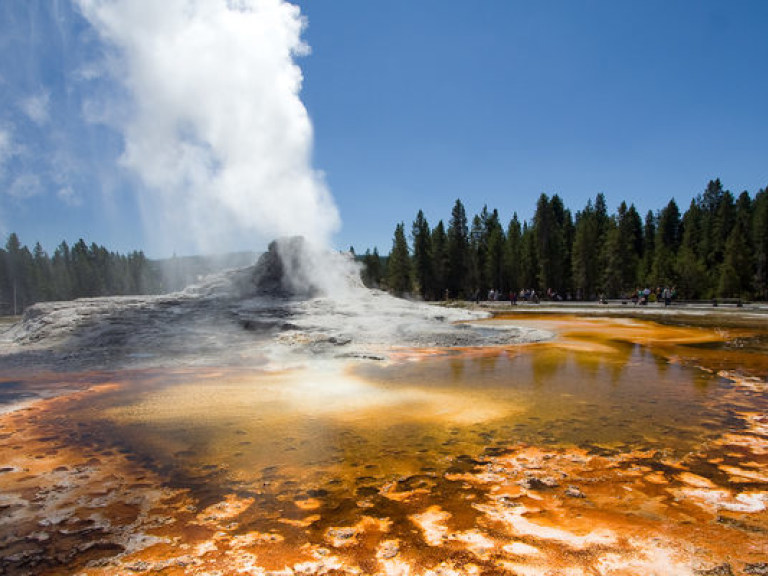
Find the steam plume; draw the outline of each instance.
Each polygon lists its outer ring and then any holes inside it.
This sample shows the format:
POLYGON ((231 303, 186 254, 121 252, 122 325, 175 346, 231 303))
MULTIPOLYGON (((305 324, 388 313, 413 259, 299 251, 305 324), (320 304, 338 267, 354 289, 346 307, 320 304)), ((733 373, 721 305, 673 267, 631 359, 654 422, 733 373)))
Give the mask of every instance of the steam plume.
POLYGON ((146 189, 141 201, 150 234, 164 229, 164 250, 184 245, 206 250, 230 249, 236 246, 251 248, 256 241, 300 233, 313 242, 326 245, 339 223, 338 212, 321 175, 311 167, 312 127, 306 110, 298 96, 303 77, 293 58, 309 52, 301 37, 304 21, 297 6, 276 0, 75 0, 109 50, 106 61, 109 72, 126 89, 128 108, 110 116, 125 138, 123 164, 138 174, 146 189))

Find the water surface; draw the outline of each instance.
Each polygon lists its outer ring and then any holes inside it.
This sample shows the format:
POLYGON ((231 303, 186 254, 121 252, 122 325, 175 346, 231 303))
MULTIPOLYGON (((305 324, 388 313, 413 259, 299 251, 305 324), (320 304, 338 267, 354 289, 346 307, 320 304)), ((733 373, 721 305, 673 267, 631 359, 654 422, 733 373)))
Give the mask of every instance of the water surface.
MULTIPOLYGON (((49 431, 67 432, 65 444, 92 451, 99 463, 119 454, 170 489, 183 491, 187 499, 170 513, 182 525, 181 509, 196 513, 214 505, 237 512, 220 518, 231 537, 252 533, 280 535, 270 554, 262 553, 263 566, 313 554, 321 547, 346 552, 348 565, 382 569, 382 546, 396 546, 395 558, 424 567, 446 559, 463 566, 469 550, 474 562, 488 567, 514 558, 512 533, 529 530, 531 523, 502 528, 482 505, 495 491, 473 480, 478 473, 506 467, 510 459, 534 447, 540 456, 525 456, 525 462, 538 461, 524 473, 545 475, 543 480, 497 480, 496 490, 505 491, 525 505, 539 490, 552 488, 551 518, 563 505, 566 476, 579 477, 558 459, 567 457, 570 466, 612 461, 611 469, 641 470, 647 477, 646 501, 659 503, 653 517, 674 525, 672 485, 682 469, 714 483, 732 483, 727 474, 746 460, 758 479, 743 483, 759 504, 768 484, 760 478, 768 471, 765 455, 724 446, 722 439, 728 434, 764 443, 749 416, 768 410, 764 384, 768 372, 762 331, 667 326, 634 320, 528 316, 492 320, 495 328, 511 322, 554 331, 552 341, 517 346, 434 350, 396 349, 390 362, 309 361, 304 368, 277 373, 243 368, 166 369, 78 375, 79 385, 98 384, 90 390, 45 406, 33 419, 44 420, 49 431), (429 527, 448 518, 459 537, 429 534, 429 527), (478 538, 494 543, 477 552, 478 538), (752 380, 733 378, 735 369, 752 380), (353 531, 334 536, 338 526, 353 531)), ((545 532, 520 541, 544 551, 551 545, 575 546, 559 533, 545 532)), ((6 395, 24 394, 23 380, 7 381, 6 395)), ((208 532, 178 530, 177 538, 205 540, 208 532)), ((0 475, 0 492, 13 492, 12 476, 0 475)), ((613 520, 605 525, 618 532, 622 525, 613 520)), ((754 560, 753 551, 745 550, 745 559, 754 560)), ((586 569, 591 559, 575 562, 586 569)))

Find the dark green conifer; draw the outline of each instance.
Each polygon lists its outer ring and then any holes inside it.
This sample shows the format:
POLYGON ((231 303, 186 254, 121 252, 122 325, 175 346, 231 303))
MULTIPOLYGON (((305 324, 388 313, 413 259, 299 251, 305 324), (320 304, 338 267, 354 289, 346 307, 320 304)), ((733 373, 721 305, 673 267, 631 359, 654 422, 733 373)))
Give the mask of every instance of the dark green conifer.
POLYGON ((522 232, 520 223, 516 211, 508 224, 503 258, 504 274, 503 289, 518 292, 523 288, 521 280, 521 269, 522 249, 521 238, 522 232))
POLYGON ((433 279, 432 291, 436 299, 440 300, 444 298, 444 294, 447 286, 447 275, 449 270, 448 253, 448 243, 446 231, 442 220, 440 220, 432 232, 433 279))
POLYGON ((734 227, 726 242, 724 253, 724 260, 721 266, 717 292, 719 297, 735 297, 742 298, 748 293, 751 280, 751 270, 750 253, 747 246, 746 233, 741 224, 737 223, 734 227))
POLYGON ((467 215, 463 204, 457 199, 454 205, 447 233, 447 254, 446 287, 451 297, 461 297, 468 294, 467 277, 469 266, 469 235, 467 215))
POLYGON ((396 227, 393 240, 393 246, 388 259, 387 268, 387 282, 389 290, 399 297, 411 292, 411 270, 409 250, 405 236, 404 228, 404 224, 400 223, 396 227))
POLYGON ((422 210, 419 210, 417 216, 412 225, 413 259, 413 278, 416 291, 420 294, 423 299, 433 299, 436 297, 433 293, 434 282, 433 275, 433 258, 430 228, 422 210))

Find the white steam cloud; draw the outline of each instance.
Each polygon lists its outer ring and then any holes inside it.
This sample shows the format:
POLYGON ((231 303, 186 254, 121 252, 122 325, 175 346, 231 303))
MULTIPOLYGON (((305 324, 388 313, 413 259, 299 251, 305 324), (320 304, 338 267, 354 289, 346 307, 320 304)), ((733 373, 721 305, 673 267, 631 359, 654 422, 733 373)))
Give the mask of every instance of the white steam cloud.
POLYGON ((253 248, 256 242, 279 236, 302 234, 313 242, 327 245, 340 222, 337 210, 320 173, 311 168, 313 130, 306 110, 299 97, 303 75, 293 59, 309 51, 300 37, 305 23, 298 7, 279 0, 76 0, 82 12, 110 50, 106 62, 110 75, 126 89, 129 109, 112 112, 110 120, 124 135, 123 165, 136 172, 149 192, 141 200, 150 233, 163 233, 164 249, 191 245, 203 250, 253 248))

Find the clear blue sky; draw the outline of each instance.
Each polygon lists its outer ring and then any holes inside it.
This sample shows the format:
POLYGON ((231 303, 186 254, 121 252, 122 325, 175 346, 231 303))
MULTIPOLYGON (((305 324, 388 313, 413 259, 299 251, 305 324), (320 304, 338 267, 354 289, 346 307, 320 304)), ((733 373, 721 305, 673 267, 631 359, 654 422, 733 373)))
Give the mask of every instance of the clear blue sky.
MULTIPOLYGON (((302 35, 312 52, 297 59, 305 78, 300 95, 314 125, 313 167, 323 171, 343 222, 333 241, 338 248, 390 250, 393 229, 400 220, 409 225, 420 208, 432 225, 449 218, 454 200, 462 198, 471 216, 487 204, 508 221, 514 211, 529 220, 539 193, 559 194, 574 212, 601 191, 613 211, 621 200, 633 202, 642 213, 661 208, 673 196, 683 207, 716 176, 735 194, 747 189, 753 195, 768 183, 768 1, 487 1, 421 0, 417 1, 303 0, 298 3, 309 24, 302 35)), ((95 109, 85 90, 93 90, 91 64, 101 49, 99 38, 77 9, 66 1, 7 0, 0 4, 0 232, 17 231, 25 244, 40 240, 50 252, 61 239, 85 238, 121 251, 144 248, 150 256, 168 256, 147 243, 136 199, 137 179, 117 165, 124 143, 120 133, 96 121, 103 110, 95 109)), ((101 92, 124 97, 108 78, 97 78, 101 92)))

